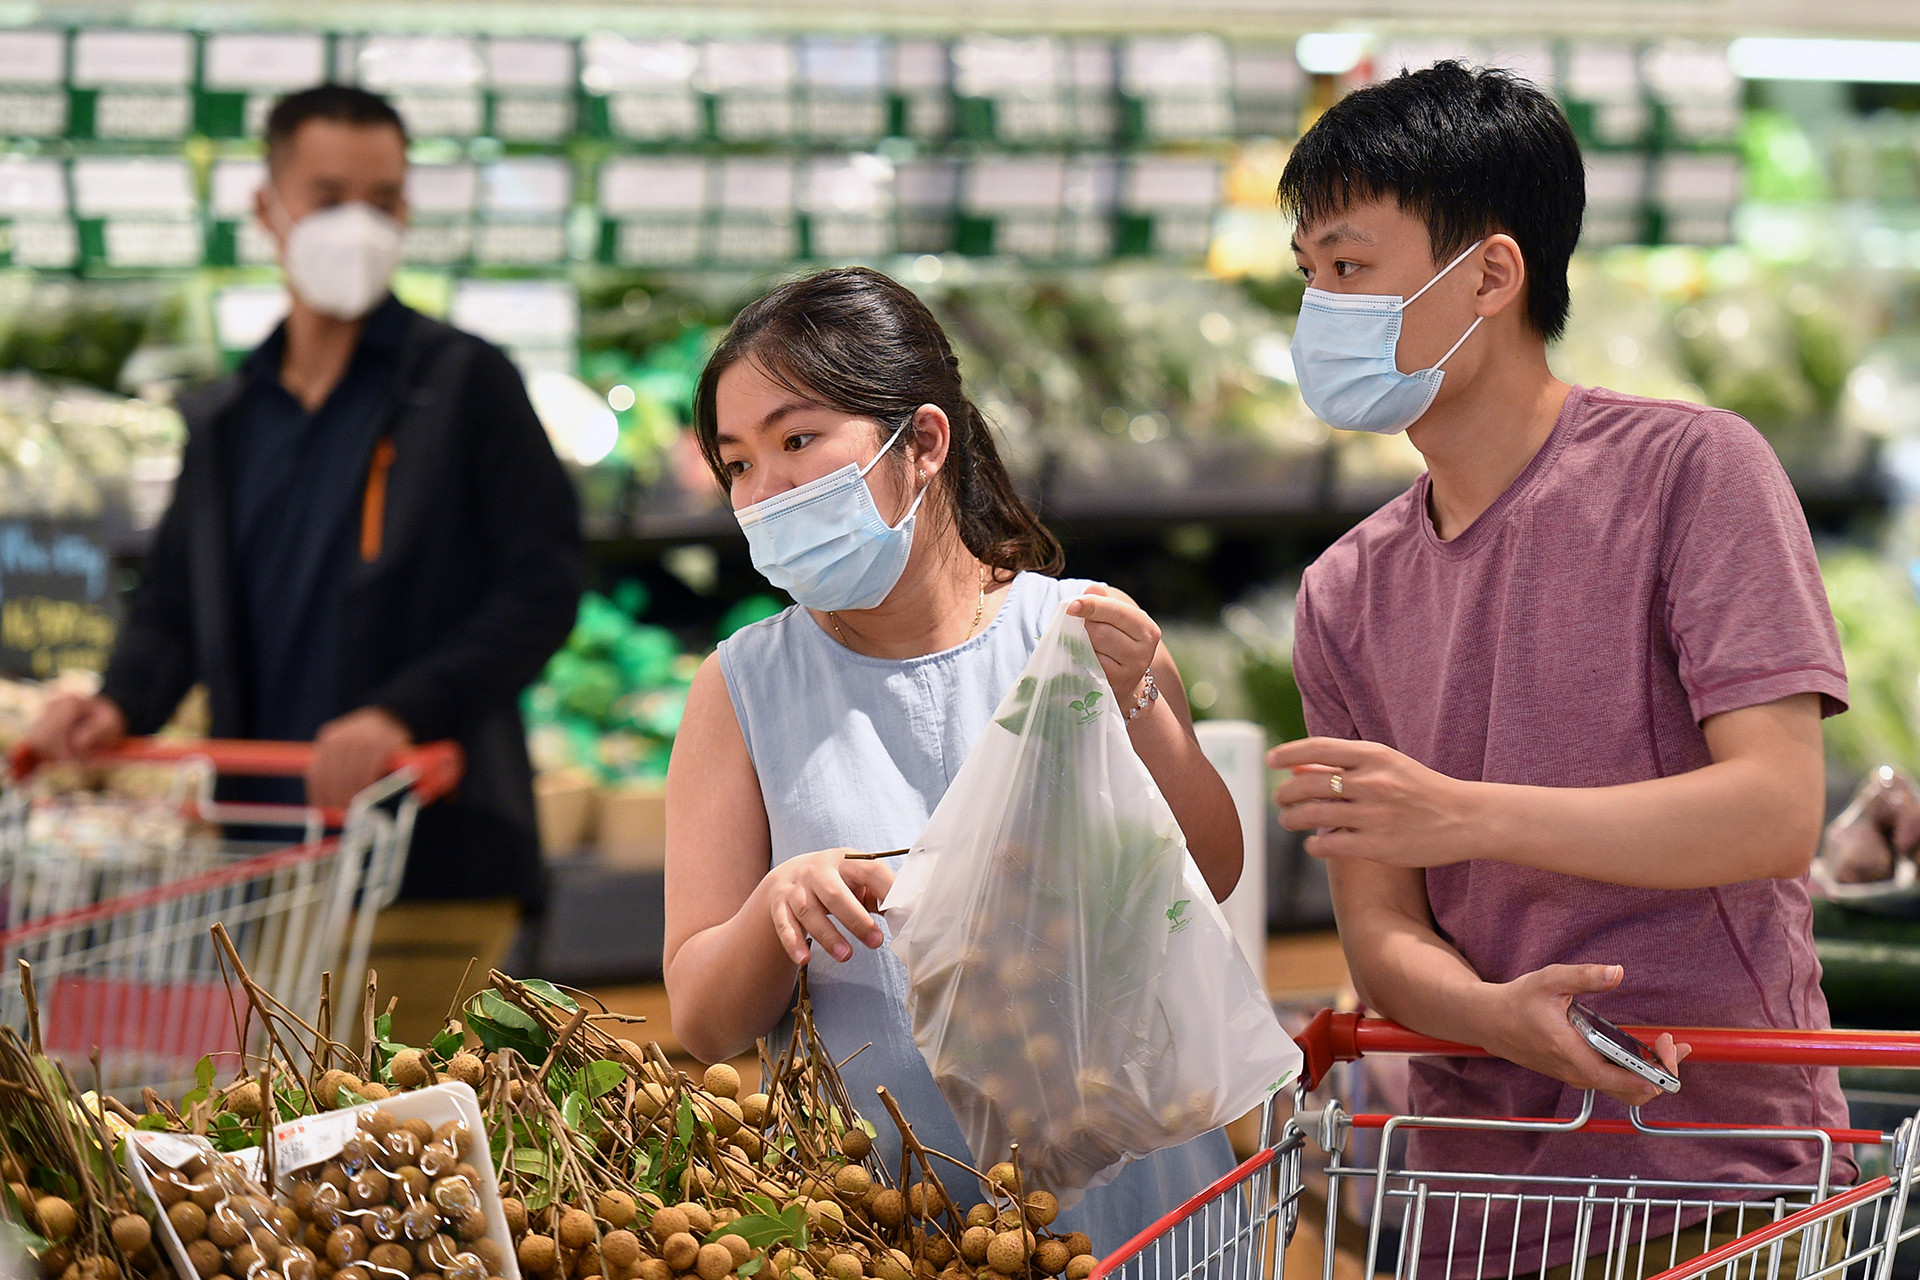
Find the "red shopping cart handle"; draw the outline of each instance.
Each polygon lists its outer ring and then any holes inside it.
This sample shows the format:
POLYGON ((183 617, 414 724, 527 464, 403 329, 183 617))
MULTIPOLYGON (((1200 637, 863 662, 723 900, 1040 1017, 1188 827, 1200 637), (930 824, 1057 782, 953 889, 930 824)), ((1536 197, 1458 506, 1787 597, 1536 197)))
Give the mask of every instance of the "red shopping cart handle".
MULTIPOLYGON (((208 760, 219 773, 245 776, 300 777, 306 774, 316 751, 311 743, 210 739, 182 739, 135 737, 89 757, 89 763, 174 763, 195 759, 208 760)), ((416 772, 413 792, 423 804, 447 795, 458 783, 464 770, 464 753, 456 743, 442 740, 397 752, 388 765, 389 773, 409 767, 416 772)), ((21 740, 8 755, 11 776, 16 780, 27 777, 44 762, 31 743, 21 740)))
MULTIPOLYGON (((1834 1066, 1920 1069, 1920 1033, 1782 1029, 1649 1027, 1629 1026, 1621 1029, 1649 1043, 1664 1033, 1692 1047, 1687 1063, 1734 1063, 1792 1066, 1834 1066)), ((1335 1063, 1356 1061, 1367 1055, 1489 1057, 1486 1049, 1425 1036, 1387 1020, 1322 1009, 1297 1039, 1304 1056, 1304 1074, 1308 1088, 1317 1087, 1335 1063)))

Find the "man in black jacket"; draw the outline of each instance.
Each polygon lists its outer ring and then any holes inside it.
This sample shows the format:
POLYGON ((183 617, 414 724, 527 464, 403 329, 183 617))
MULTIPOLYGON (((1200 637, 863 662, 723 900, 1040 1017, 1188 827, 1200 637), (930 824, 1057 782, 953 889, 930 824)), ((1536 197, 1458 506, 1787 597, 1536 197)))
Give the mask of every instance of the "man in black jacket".
POLYGON ((232 376, 181 401, 190 434, 173 502, 161 524, 98 697, 57 699, 30 733, 44 754, 66 759, 163 726, 191 685, 207 687, 214 736, 315 742, 305 795, 314 805, 342 806, 408 744, 452 738, 466 750, 466 775, 457 793, 420 813, 396 911, 383 920, 374 947, 384 989, 403 984, 403 1012, 437 1023, 452 990, 469 955, 496 964, 540 886, 530 766, 516 698, 567 636, 576 612, 584 562, 575 497, 513 367, 495 347, 409 310, 388 293, 406 217, 406 137, 401 119, 380 96, 331 84, 284 98, 267 122, 268 176, 255 212, 278 246, 292 301, 287 321, 232 376))

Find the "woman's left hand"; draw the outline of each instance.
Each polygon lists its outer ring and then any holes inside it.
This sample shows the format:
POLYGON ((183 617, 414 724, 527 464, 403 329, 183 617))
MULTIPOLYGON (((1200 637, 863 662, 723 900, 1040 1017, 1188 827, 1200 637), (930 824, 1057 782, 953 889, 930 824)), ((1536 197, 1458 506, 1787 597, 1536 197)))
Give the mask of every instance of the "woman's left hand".
POLYGON ((1068 604, 1068 614, 1084 618, 1091 643, 1116 698, 1124 703, 1132 702, 1160 646, 1161 628, 1128 596, 1114 588, 1098 584, 1089 587, 1086 594, 1068 604))

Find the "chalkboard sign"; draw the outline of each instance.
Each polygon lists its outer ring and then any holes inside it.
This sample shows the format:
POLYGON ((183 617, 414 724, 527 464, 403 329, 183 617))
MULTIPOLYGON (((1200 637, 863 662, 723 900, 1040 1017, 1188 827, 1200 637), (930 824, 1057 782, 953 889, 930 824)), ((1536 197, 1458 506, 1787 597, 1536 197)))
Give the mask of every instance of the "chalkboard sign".
POLYGON ((66 669, 104 670, 119 628, 121 602, 112 582, 112 559, 100 526, 91 522, 33 519, 0 519, 0 675, 46 679, 66 669))

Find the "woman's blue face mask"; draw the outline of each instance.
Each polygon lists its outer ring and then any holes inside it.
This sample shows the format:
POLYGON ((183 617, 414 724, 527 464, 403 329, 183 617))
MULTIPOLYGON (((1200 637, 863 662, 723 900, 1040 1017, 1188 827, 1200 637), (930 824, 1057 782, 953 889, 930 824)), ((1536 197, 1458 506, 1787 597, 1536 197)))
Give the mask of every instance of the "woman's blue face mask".
POLYGON ((1456 343, 1432 367, 1409 374, 1397 369, 1397 347, 1404 309, 1446 275, 1484 242, 1477 242, 1463 251, 1412 296, 1337 293, 1308 287, 1305 292, 1290 349, 1298 386, 1307 407, 1330 427, 1395 435, 1416 422, 1432 403, 1445 376, 1441 366, 1461 347, 1484 317, 1476 317, 1456 343))
POLYGON ((865 466, 853 463, 735 512, 757 571, 803 606, 822 611, 858 610, 877 606, 888 596, 903 572, 910 555, 915 514, 932 481, 923 486, 899 524, 889 526, 878 510, 865 477, 911 423, 903 423, 865 466))

